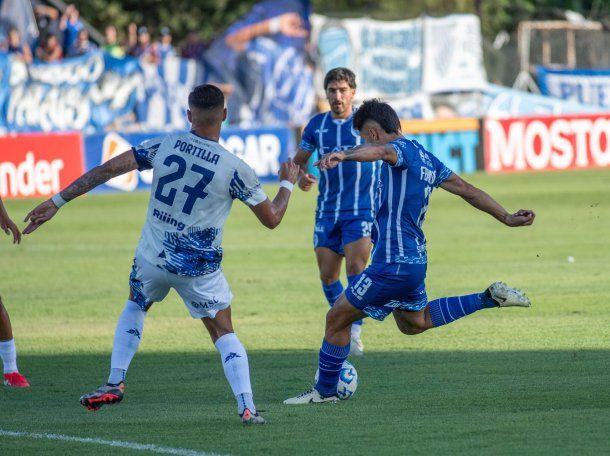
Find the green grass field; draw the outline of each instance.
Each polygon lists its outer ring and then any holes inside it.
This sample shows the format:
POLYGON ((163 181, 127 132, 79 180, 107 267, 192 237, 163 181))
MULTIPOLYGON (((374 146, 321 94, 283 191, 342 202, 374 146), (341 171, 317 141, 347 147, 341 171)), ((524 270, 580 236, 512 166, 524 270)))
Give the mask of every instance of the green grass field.
MULTIPOLYGON (((490 192, 509 209, 532 208, 538 213, 534 227, 511 230, 441 190, 434 193, 425 227, 429 243, 428 294, 430 298, 478 291, 498 279, 525 289, 534 304, 530 309, 485 310, 447 326, 411 338, 398 333, 392 320, 366 323, 363 333, 367 356, 353 360, 359 374, 359 388, 353 399, 333 405, 286 407, 280 402, 312 385, 327 306, 320 288, 311 243, 315 195, 296 192, 283 224, 273 232, 261 227, 248 209, 237 203, 226 229, 224 270, 234 291, 233 315, 236 330, 249 353, 255 398, 269 425, 244 429, 237 417, 234 401, 216 353, 200 321, 192 320, 174 292, 149 312, 140 349, 129 370, 124 403, 87 414, 78 403, 79 396, 103 383, 107 377, 115 323, 128 295, 127 281, 133 254, 146 211, 148 194, 88 196, 70 204, 49 224, 14 247, 5 238, 0 247, 0 290, 13 322, 21 369, 33 385, 27 390, 0 389, 0 431, 44 433, 149 444, 220 454, 534 454, 607 454, 610 447, 610 171, 598 171, 500 176, 474 175, 470 180, 490 192)), ((0 435, 0 455, 63 454, 139 454, 143 451, 82 443, 0 435)), ((22 218, 35 201, 8 201, 7 206, 13 218, 22 218)))

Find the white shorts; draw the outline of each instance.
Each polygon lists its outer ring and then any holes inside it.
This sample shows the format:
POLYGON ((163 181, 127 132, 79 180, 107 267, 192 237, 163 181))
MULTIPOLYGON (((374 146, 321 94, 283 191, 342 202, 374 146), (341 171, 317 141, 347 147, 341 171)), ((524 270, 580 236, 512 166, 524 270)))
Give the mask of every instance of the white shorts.
POLYGON ((183 300, 193 318, 214 318, 218 312, 230 306, 233 296, 229 285, 220 268, 213 273, 197 277, 186 277, 170 273, 159 267, 153 265, 139 255, 136 255, 129 280, 132 298, 144 311, 148 310, 153 303, 162 301, 173 287, 183 300))

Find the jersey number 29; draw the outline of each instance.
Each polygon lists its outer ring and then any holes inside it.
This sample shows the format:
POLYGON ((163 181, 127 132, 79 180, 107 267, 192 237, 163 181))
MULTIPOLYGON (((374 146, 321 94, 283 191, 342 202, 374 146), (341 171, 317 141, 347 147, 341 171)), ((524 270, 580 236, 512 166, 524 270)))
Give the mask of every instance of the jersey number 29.
MULTIPOLYGON (((170 155, 165 158, 163 164, 169 167, 175 164, 178 166, 176 170, 160 178, 154 195, 156 199, 172 207, 178 190, 173 187, 170 188, 168 193, 164 195, 164 187, 168 184, 183 178, 187 169, 187 164, 183 157, 176 155, 170 155)), ((214 172, 195 164, 191 165, 191 171, 201 175, 201 178, 195 186, 184 185, 182 191, 188 195, 182 210, 184 214, 191 214, 194 205, 197 199, 204 199, 209 194, 204 191, 205 187, 209 184, 214 176, 214 172)))

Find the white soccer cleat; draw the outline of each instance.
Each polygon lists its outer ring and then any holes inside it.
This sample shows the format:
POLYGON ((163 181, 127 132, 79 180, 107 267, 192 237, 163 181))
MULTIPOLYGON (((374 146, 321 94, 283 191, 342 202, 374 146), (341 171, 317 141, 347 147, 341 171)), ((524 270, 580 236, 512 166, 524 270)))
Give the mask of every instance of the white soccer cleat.
POLYGON ((350 348, 349 355, 362 356, 364 355, 364 346, 360 337, 353 334, 352 334, 350 342, 350 348))
POLYGON ((520 290, 513 288, 502 282, 495 282, 488 287, 485 293, 497 303, 499 307, 509 307, 513 306, 526 307, 530 307, 531 303, 528 297, 520 290))
POLYGON ((349 355, 362 356, 364 355, 364 345, 361 339, 361 335, 362 325, 358 325, 352 324, 351 329, 350 348, 349 355))
POLYGON ((286 399, 282 404, 289 405, 310 404, 314 403, 335 402, 339 402, 339 397, 335 395, 334 396, 326 397, 321 396, 319 392, 313 387, 312 389, 294 397, 286 399))

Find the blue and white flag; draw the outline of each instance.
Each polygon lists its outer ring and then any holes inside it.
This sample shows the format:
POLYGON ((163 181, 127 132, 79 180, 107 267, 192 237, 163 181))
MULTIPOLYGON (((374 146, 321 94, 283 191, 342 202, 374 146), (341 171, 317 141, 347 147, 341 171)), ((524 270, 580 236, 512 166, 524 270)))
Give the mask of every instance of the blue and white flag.
POLYGON ((216 39, 205 53, 203 59, 206 69, 206 82, 230 84, 233 89, 228 101, 229 119, 230 124, 301 125, 307 121, 314 107, 313 72, 305 51, 309 26, 309 0, 264 0, 256 5, 241 19, 228 28, 226 32, 216 39), (294 19, 296 32, 291 37, 279 26, 282 19, 294 19), (267 34, 255 35, 252 27, 265 22, 269 25, 267 34))

